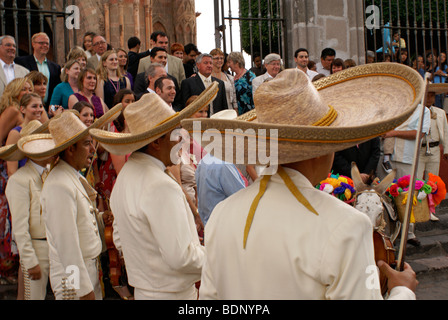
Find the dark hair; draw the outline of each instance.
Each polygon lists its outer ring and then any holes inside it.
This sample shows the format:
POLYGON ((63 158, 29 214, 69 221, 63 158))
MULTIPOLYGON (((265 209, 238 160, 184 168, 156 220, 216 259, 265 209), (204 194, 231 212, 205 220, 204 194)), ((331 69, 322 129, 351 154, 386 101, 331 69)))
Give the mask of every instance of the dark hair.
POLYGON ((157 54, 159 51, 163 51, 167 53, 167 50, 163 48, 159 47, 155 47, 151 49, 150 56, 151 58, 155 58, 157 54))
POLYGON ((158 88, 162 91, 163 91, 163 85, 164 87, 163 82, 165 80, 169 80, 173 81, 172 80, 170 77, 166 76, 163 76, 159 78, 155 81, 154 87, 154 91, 157 87, 158 88))
POLYGON ((84 34, 83 39, 83 44, 82 46, 85 51, 86 49, 84 45, 84 38, 87 36, 91 36, 92 40, 93 40, 93 39, 96 35, 96 33, 91 31, 88 31, 84 34))
POLYGON ((155 42, 157 42, 157 38, 160 36, 161 37, 168 37, 167 34, 162 31, 156 31, 151 34, 150 39, 154 41, 155 42))
POLYGON ((131 37, 130 39, 129 37, 127 44, 128 44, 128 48, 131 49, 136 47, 136 46, 141 44, 141 42, 139 38, 137 37, 131 37))
POLYGON ((79 101, 73 105, 72 109, 76 110, 80 113, 86 107, 87 107, 93 110, 94 112, 94 108, 89 102, 85 101, 79 101))
POLYGON ((306 49, 304 48, 300 48, 296 50, 294 56, 296 59, 300 51, 301 52, 303 51, 308 53, 306 54, 309 54, 309 51, 306 49))
POLYGON ((184 46, 184 51, 187 55, 192 51, 194 51, 198 53, 199 51, 196 45, 192 43, 190 43, 184 46))
MULTIPOLYGON (((134 92, 129 89, 125 88, 119 90, 114 97, 113 104, 116 105, 122 102, 123 99, 125 95, 131 94, 135 96, 134 92)), ((119 116, 113 121, 117 131, 122 132, 125 128, 125 119, 122 111, 119 116)))
POLYGON ((327 48, 323 49, 321 54, 321 58, 324 59, 329 56, 336 56, 336 51, 334 49, 330 48, 327 48))
POLYGON ((330 71, 331 69, 331 73, 333 73, 333 66, 343 67, 342 68, 343 70, 347 68, 346 67, 343 60, 339 58, 336 58, 331 64, 330 71))

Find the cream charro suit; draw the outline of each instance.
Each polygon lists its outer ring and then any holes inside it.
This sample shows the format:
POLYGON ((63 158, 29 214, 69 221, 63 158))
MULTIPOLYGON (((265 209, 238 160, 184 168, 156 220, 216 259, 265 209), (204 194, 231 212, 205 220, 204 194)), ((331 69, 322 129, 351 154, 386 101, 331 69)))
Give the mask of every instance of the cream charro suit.
POLYGON ((94 291, 96 299, 102 299, 101 287, 99 281, 97 259, 101 252, 102 245, 94 210, 96 193, 93 189, 90 190, 87 182, 72 166, 61 160, 50 173, 45 181, 42 191, 41 197, 49 247, 50 269, 50 280, 56 299, 63 299, 62 279, 73 274, 70 279, 79 280, 79 288, 75 291, 78 298, 94 291), (82 184, 80 179, 84 179, 86 186, 82 184), (79 270, 79 279, 77 276, 79 270))
POLYGON ((182 190, 176 181, 163 171, 166 169, 161 161, 144 153, 134 152, 124 166, 117 179, 111 195, 111 208, 114 215, 114 226, 118 229, 119 245, 122 249, 129 282, 135 289, 135 299, 171 299, 184 300, 197 298, 197 294, 194 284, 199 280, 204 259, 204 248, 200 244, 193 216, 182 190))
MULTIPOLYGON (((180 87, 183 80, 186 78, 182 60, 179 58, 168 54, 167 57, 167 64, 168 68, 167 73, 176 78, 179 86, 180 87)), ((148 56, 140 60, 137 74, 144 72, 147 72, 147 70, 151 62, 150 56, 148 56)))
POLYGON ((25 299, 34 300, 44 300, 46 296, 46 290, 48 281, 49 269, 49 261, 48 244, 46 240, 46 232, 44 220, 41 214, 41 205, 40 198, 42 187, 41 173, 45 169, 33 164, 29 159, 25 165, 9 178, 5 193, 7 197, 12 219, 12 229, 19 251, 21 265, 24 270, 25 282, 25 299), (26 271, 39 265, 42 273, 41 280, 30 280, 26 271))
MULTIPOLYGON (((213 211, 205 229, 206 260, 202 272, 200 292, 200 299, 241 300, 306 300, 332 299, 336 300, 359 299, 382 299, 379 288, 374 286, 377 277, 371 224, 367 216, 332 196, 318 190, 298 171, 285 168, 286 172, 295 184, 319 215, 315 215, 307 209, 294 197, 278 174, 272 176, 265 193, 258 205, 248 237, 246 249, 243 248, 244 231, 248 214, 252 203, 259 191, 260 178, 250 186, 218 204, 213 211)), ((393 289, 403 294, 400 298, 416 298, 409 289, 400 287, 393 289)))
MULTIPOLYGON (((21 78, 26 76, 29 72, 30 71, 26 68, 20 65, 15 63, 14 66, 15 79, 16 78, 21 78)), ((8 83, 7 82, 5 74, 1 64, 0 65, 0 96, 3 94, 4 90, 8 83)))
POLYGON ((444 110, 433 106, 430 108, 431 112, 431 121, 430 132, 429 137, 435 142, 439 141, 440 145, 429 149, 432 156, 426 156, 427 147, 421 147, 419 155, 418 178, 428 180, 428 173, 431 173, 437 176, 439 175, 440 167, 440 160, 441 152, 440 146, 443 147, 444 154, 448 154, 448 126, 446 114, 444 110))

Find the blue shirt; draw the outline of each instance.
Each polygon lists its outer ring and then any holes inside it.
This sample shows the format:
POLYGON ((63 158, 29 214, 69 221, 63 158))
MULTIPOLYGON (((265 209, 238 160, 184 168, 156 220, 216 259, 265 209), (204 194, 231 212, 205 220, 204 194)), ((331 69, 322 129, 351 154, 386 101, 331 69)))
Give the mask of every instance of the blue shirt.
POLYGON ((70 96, 74 94, 73 90, 68 82, 62 82, 55 87, 52 94, 50 102, 50 105, 59 105, 63 107, 64 109, 68 109, 68 101, 70 96))
POLYGON ((238 170, 234 164, 228 163, 218 159, 207 153, 200 162, 197 167, 195 175, 197 187, 198 201, 198 208, 199 214, 204 225, 205 226, 214 208, 217 204, 240 190, 245 188, 245 184, 238 170))

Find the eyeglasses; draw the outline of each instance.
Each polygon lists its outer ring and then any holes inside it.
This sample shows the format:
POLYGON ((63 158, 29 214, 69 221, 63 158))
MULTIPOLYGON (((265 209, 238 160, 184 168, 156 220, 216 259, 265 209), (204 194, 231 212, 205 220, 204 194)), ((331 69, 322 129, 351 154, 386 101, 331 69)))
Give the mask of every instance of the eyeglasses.
POLYGON ((46 46, 44 45, 49 46, 49 42, 34 42, 42 46, 46 46))
POLYGON ((103 45, 107 43, 104 41, 98 41, 100 42, 96 42, 92 45, 94 46, 101 45, 103 45))
POLYGON ((213 57, 213 60, 224 60, 224 57, 219 56, 217 57, 213 57))

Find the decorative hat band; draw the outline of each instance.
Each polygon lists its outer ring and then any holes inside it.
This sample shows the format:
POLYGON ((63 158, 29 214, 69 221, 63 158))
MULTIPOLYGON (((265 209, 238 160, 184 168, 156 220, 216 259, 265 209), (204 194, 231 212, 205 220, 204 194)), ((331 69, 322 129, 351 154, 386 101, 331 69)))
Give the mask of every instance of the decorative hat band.
POLYGON ((335 110, 333 106, 329 105, 330 109, 330 110, 323 118, 312 125, 313 126, 318 126, 322 127, 329 126, 335 121, 338 115, 337 111, 335 110))

